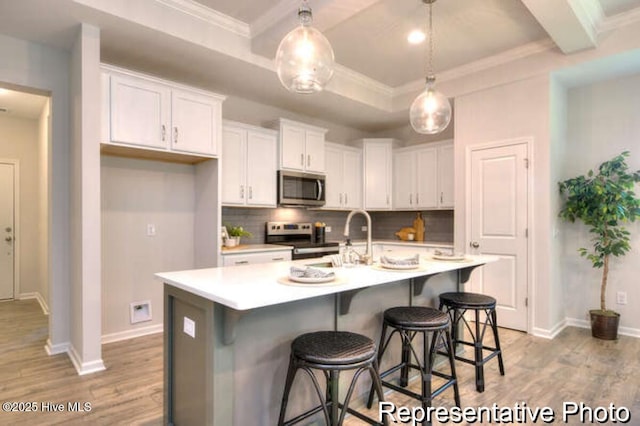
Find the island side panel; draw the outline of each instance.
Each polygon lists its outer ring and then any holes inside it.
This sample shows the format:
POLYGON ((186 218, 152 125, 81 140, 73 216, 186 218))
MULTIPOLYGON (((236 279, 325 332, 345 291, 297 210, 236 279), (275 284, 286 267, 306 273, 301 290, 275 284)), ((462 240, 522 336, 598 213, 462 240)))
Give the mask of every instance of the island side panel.
POLYGON ((216 417, 224 416, 224 412, 219 412, 214 401, 214 350, 215 338, 214 303, 208 300, 165 284, 164 289, 164 355, 164 423, 170 425, 193 424, 212 425, 216 417), (192 322, 193 331, 185 331, 185 319, 192 322))

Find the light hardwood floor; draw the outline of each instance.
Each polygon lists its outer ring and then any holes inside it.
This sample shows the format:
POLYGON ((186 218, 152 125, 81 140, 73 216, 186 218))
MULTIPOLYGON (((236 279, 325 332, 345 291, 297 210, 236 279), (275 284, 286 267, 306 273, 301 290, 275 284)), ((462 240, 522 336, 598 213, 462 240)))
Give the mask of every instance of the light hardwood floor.
MULTIPOLYGON (((0 302, 0 402, 37 402, 40 410, 43 402, 65 404, 65 412, 9 413, 0 411, 0 425, 94 424, 162 425, 162 335, 158 334, 105 345, 102 350, 107 371, 79 377, 66 355, 47 356, 43 349, 47 338, 47 317, 43 315, 36 301, 0 302), (67 402, 91 402, 91 411, 82 413, 67 411, 67 402)), ((456 363, 463 407, 491 406, 510 407, 524 402, 529 407, 552 407, 559 424, 563 401, 582 402, 591 407, 615 405, 631 410, 631 425, 640 425, 640 339, 622 336, 617 341, 609 342, 593 339, 587 329, 567 328, 555 340, 547 340, 504 329, 500 330, 504 353, 506 376, 500 376, 495 360, 485 367, 486 391, 480 394, 475 391, 473 366, 456 363)), ((452 390, 447 390, 433 402, 435 406, 452 407, 452 390)), ((411 407, 417 404, 401 395, 391 393, 387 398, 397 405, 411 407)), ((365 424, 351 417, 347 422, 348 426, 365 424)), ((575 417, 568 424, 581 424, 575 417)))

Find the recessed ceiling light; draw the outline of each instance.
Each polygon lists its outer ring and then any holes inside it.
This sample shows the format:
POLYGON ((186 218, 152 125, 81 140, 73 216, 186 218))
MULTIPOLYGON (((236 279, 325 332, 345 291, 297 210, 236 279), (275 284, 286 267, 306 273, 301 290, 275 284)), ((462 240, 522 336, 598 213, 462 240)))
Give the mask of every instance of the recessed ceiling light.
POLYGON ((409 33, 407 39, 410 44, 418 44, 424 41, 426 37, 425 33, 421 30, 414 30, 409 33))

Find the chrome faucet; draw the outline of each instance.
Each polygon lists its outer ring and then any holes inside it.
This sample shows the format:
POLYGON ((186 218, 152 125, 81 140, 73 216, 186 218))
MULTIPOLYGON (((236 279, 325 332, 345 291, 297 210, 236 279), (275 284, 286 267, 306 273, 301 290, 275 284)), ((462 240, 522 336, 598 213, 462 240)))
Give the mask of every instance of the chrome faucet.
POLYGON ((362 209, 357 209, 349 212, 346 221, 344 233, 344 236, 348 238, 349 236, 349 228, 350 222, 352 218, 355 214, 361 214, 365 216, 367 223, 367 240, 366 251, 364 255, 360 255, 360 262, 369 265, 373 264, 372 242, 372 238, 371 234, 372 230, 371 225, 371 218, 368 212, 362 209))

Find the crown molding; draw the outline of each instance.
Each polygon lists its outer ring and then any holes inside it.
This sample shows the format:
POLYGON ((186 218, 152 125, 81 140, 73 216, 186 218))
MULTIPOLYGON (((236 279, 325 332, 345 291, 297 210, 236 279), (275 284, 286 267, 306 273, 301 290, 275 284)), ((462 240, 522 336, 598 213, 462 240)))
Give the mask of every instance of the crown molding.
POLYGON ((250 26, 246 23, 214 10, 192 0, 154 0, 158 3, 183 13, 197 18, 240 36, 247 38, 251 36, 250 26))
MULTIPOLYGON (((442 72, 436 74, 437 81, 448 81, 460 78, 501 65, 505 64, 556 48, 555 43, 549 38, 529 43, 523 45, 486 58, 471 62, 462 66, 442 72)), ((420 91, 424 89, 424 78, 397 87, 393 89, 393 96, 397 96, 420 91)))
POLYGON ((606 16, 599 26, 598 33, 603 33, 607 32, 612 31, 621 27, 633 24, 640 22, 640 8, 636 8, 626 12, 620 13, 607 18, 606 16))
POLYGON ((387 85, 345 66, 335 63, 334 66, 335 71, 334 72, 342 78, 346 79, 379 95, 391 97, 394 93, 394 89, 387 85))
POLYGON ((296 13, 300 4, 300 0, 282 0, 268 10, 268 12, 262 15, 249 25, 251 38, 261 34, 281 21, 288 16, 291 17, 297 17, 296 13))

